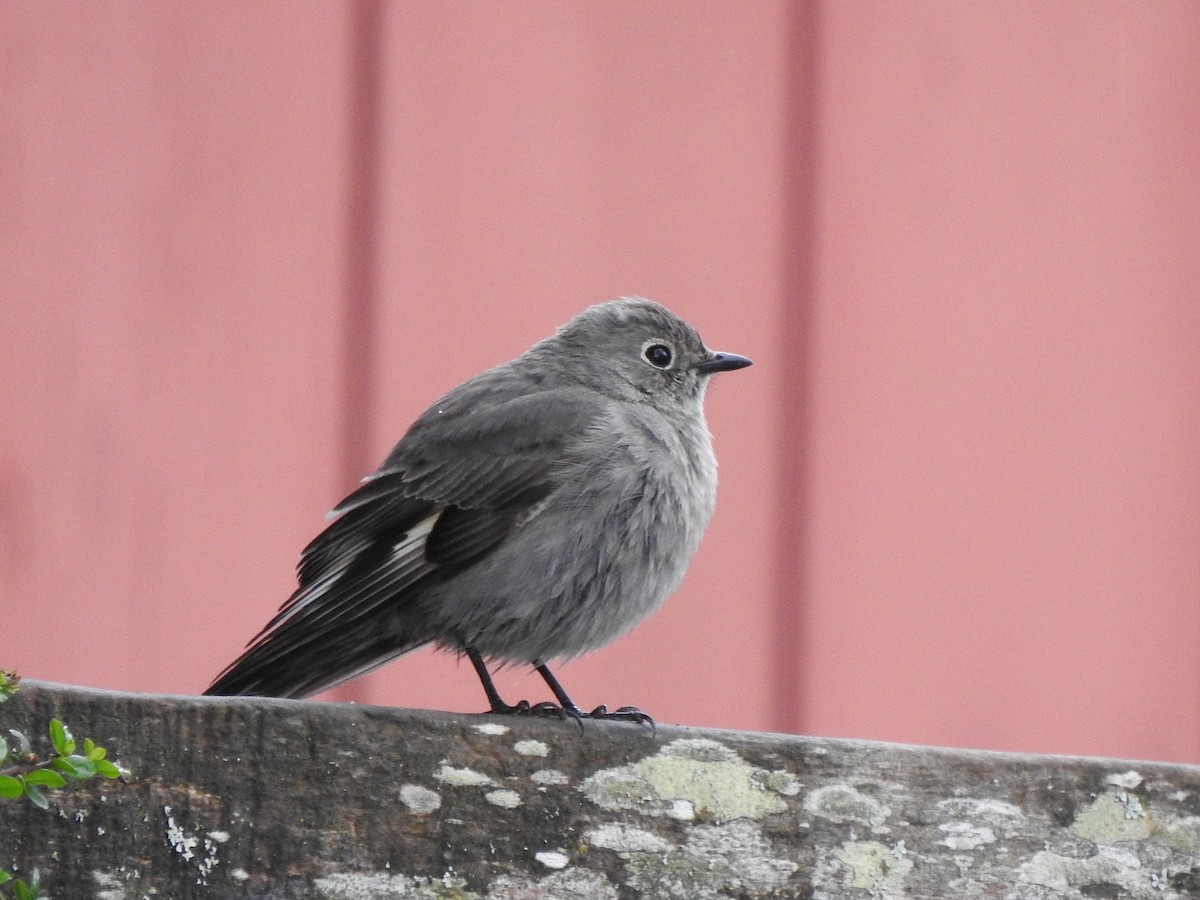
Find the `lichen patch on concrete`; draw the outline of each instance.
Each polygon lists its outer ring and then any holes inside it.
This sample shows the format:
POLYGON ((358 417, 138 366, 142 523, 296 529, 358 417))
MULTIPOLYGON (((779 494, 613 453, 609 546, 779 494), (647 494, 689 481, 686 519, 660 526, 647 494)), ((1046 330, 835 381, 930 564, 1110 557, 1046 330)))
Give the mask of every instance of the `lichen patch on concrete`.
POLYGON ((522 804, 521 796, 516 791, 505 789, 498 789, 488 792, 485 796, 486 801, 492 805, 507 809, 514 809, 522 804))
POLYGON ((587 846, 615 851, 624 861, 629 886, 645 897, 680 898, 714 898, 741 893, 758 893, 782 889, 799 867, 796 863, 777 854, 763 834, 761 824, 750 820, 743 819, 719 825, 697 825, 688 829, 686 844, 677 846, 654 834, 629 825, 614 823, 589 830, 583 838, 587 846))
POLYGON ((948 818, 966 821, 978 826, 987 826, 994 829, 1007 830, 1022 826, 1026 818, 1023 812, 1014 804, 989 798, 956 797, 938 801, 937 808, 940 813, 948 818))
POLYGON ((427 815, 441 807, 441 798, 436 792, 422 786, 414 784, 406 784, 401 787, 399 792, 400 800, 409 811, 417 815, 427 815))
POLYGON ((545 757, 549 755, 549 747, 544 741, 532 740, 527 740, 517 741, 513 746, 514 751, 520 755, 527 756, 545 757))
POLYGON ((1070 898, 1095 896, 1116 897, 1131 900, 1179 900, 1192 895, 1179 893, 1169 887, 1173 875, 1186 871, 1186 866, 1166 867, 1157 871, 1142 866, 1135 854, 1119 848, 1100 847, 1095 855, 1083 858, 1068 857, 1049 851, 1040 851, 1018 868, 1017 879, 1022 884, 1038 886, 1070 898))
POLYGON ((493 780, 488 776, 480 772, 467 768, 454 767, 443 763, 440 768, 433 776, 437 780, 451 786, 459 787, 482 786, 494 785, 493 780))
POLYGON ((1142 776, 1137 772, 1132 770, 1121 773, 1112 773, 1106 777, 1105 782, 1110 785, 1128 790, 1133 790, 1137 788, 1142 784, 1143 780, 1142 776))
POLYGON ((936 843, 954 850, 973 850, 996 841, 996 836, 993 830, 987 826, 976 825, 970 822, 958 821, 941 824, 937 827, 945 836, 936 843))
POLYGON ((125 892, 119 880, 109 873, 97 870, 91 873, 97 890, 95 896, 96 900, 124 900, 125 892))
POLYGON ((696 819, 696 810, 695 805, 691 800, 681 799, 672 800, 669 807, 664 813, 667 817, 682 821, 692 821, 696 819))
POLYGON ((565 868, 570 862, 569 858, 562 850, 556 850, 552 851, 541 851, 534 854, 534 858, 545 867, 556 870, 565 868))
POLYGON ((175 820, 171 806, 164 806, 163 811, 167 822, 166 841, 173 851, 196 868, 198 877, 197 882, 202 885, 207 884, 207 880, 219 863, 218 845, 230 839, 227 832, 214 832, 222 837, 215 839, 211 833, 201 836, 187 831, 175 820))
POLYGON ((1140 900, 1181 900, 1195 897, 1196 876, 1200 869, 1200 817, 1177 816, 1160 808, 1149 810, 1137 792, 1144 789, 1142 776, 1134 770, 1107 776, 1105 782, 1109 788, 1078 809, 1067 830, 1094 851, 1088 855, 1075 854, 1060 847, 1046 847, 1021 864, 1016 873, 1018 881, 1071 897, 1110 896, 1140 900))
POLYGON ((813 790, 805 797, 803 805, 806 810, 815 815, 840 824, 852 823, 870 826, 880 826, 891 816, 891 810, 881 802, 865 794, 850 784, 838 783, 813 790))
POLYGON ((664 853, 674 848, 672 844, 649 831, 621 823, 610 823, 592 829, 585 833, 584 840, 590 845, 623 853, 664 853))
POLYGON ((1155 824, 1145 813, 1136 797, 1122 789, 1105 792, 1090 803, 1080 809, 1070 827, 1071 831, 1080 836, 1101 844, 1111 844, 1121 841, 1146 840, 1155 830, 1155 824))
POLYGON ((618 900, 618 890, 602 874, 585 869, 570 868, 536 879, 505 874, 492 882, 485 900, 574 900, 618 900))
POLYGON ((846 841, 834 851, 833 858, 839 865, 833 868, 826 866, 823 871, 827 879, 832 874, 834 879, 825 881, 824 887, 829 888, 838 885, 842 887, 868 891, 869 897, 907 897, 905 882, 914 865, 913 861, 904 853, 899 853, 893 848, 876 841, 846 841))
POLYGON ((349 873, 337 873, 317 878, 314 883, 324 900, 411 900, 481 900, 479 893, 467 890, 465 880, 449 873, 439 879, 388 873, 353 872, 349 873))
POLYGON ((1151 839, 1167 847, 1171 847, 1183 851, 1191 856, 1200 858, 1200 817, 1190 816, 1178 818, 1172 821, 1160 823, 1160 827, 1154 833, 1151 839))
POLYGON ((681 739, 668 744, 655 755, 631 764, 598 771, 580 784, 580 790, 597 805, 610 810, 632 810, 649 815, 720 822, 743 818, 757 819, 787 809, 783 796, 794 795, 800 789, 795 777, 784 771, 770 771, 749 765, 733 750, 715 740, 703 739, 681 739))
POLYGON ((763 834, 761 826, 754 822, 740 820, 721 825, 699 825, 691 830, 683 852, 695 858, 726 865, 734 876, 730 888, 754 891, 768 891, 780 888, 799 867, 794 861, 776 856, 763 834))

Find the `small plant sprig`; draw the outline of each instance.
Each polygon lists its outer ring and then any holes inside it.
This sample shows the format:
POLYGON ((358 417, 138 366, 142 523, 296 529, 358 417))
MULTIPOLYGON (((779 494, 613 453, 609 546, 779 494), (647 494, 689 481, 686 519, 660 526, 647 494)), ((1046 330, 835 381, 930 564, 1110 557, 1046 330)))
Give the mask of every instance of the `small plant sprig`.
POLYGON ((67 779, 83 781, 96 777, 114 779, 120 777, 121 771, 106 758, 107 750, 97 745, 89 738, 84 740, 81 754, 72 733, 58 718, 51 720, 48 730, 55 755, 43 758, 33 752, 29 739, 21 732, 12 729, 8 730, 16 744, 15 753, 6 738, 0 737, 0 780, 0 798, 18 798, 24 795, 35 805, 43 809, 50 807, 45 791, 65 787, 67 779), (3 767, 11 758, 14 764, 3 767))
POLYGON ((28 882, 21 879, 16 879, 8 872, 0 871, 0 886, 12 882, 13 900, 38 900, 40 893, 40 880, 39 873, 35 870, 28 882))
MULTIPOLYGON (((34 751, 27 736, 20 731, 9 729, 11 741, 0 736, 0 799, 18 799, 25 796, 37 807, 47 809, 50 804, 45 792, 64 787, 68 781, 85 781, 97 777, 116 779, 126 773, 106 759, 107 751, 87 737, 80 748, 68 727, 56 718, 50 721, 49 735, 54 754, 42 758, 34 751)), ((38 900, 40 877, 36 869, 28 882, 15 878, 10 872, 0 870, 0 886, 9 885, 13 892, 13 900, 38 900)), ((19 689, 20 676, 0 669, 0 704, 8 701, 19 689)))
POLYGON ((20 679, 18 674, 4 670, 0 670, 0 703, 6 702, 13 694, 17 692, 20 679))

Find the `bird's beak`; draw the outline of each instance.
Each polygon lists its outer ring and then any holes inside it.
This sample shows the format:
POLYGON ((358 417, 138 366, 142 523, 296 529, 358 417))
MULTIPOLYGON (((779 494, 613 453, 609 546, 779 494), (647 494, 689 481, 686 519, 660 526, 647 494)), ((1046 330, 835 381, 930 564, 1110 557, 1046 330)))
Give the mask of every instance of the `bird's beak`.
POLYGON ((710 351, 709 358, 695 366, 695 370, 704 375, 708 375, 718 372, 735 370, 752 365, 752 361, 745 357, 735 354, 723 352, 710 351))

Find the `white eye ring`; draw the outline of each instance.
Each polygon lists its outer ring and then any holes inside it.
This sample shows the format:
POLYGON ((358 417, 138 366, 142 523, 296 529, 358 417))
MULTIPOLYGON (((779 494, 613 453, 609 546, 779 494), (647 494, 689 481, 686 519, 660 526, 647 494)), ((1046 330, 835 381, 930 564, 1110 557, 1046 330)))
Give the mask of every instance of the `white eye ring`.
POLYGON ((669 343, 660 339, 652 339, 645 342, 642 347, 642 358, 648 363, 659 370, 668 370, 674 367, 675 355, 669 343))

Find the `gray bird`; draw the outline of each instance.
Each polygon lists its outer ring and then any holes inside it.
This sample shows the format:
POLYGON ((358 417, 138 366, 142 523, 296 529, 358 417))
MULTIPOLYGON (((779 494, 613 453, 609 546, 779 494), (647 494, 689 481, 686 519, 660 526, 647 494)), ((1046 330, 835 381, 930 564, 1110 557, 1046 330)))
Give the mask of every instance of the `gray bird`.
POLYGON ((708 350, 692 327, 652 300, 628 298, 592 306, 516 359, 486 370, 450 391, 416 420, 379 469, 330 513, 333 522, 305 548, 298 566, 298 588, 243 653, 205 692, 211 695, 254 695, 298 698, 321 692, 428 643, 468 656, 478 674, 493 712, 652 721, 633 706, 585 713, 575 705, 546 666, 548 660, 578 656, 613 641, 662 604, 680 583, 714 509, 717 482, 716 463, 701 405, 710 375, 752 364, 742 356, 708 350), (559 703, 503 703, 484 660, 531 664, 542 675, 559 703))

